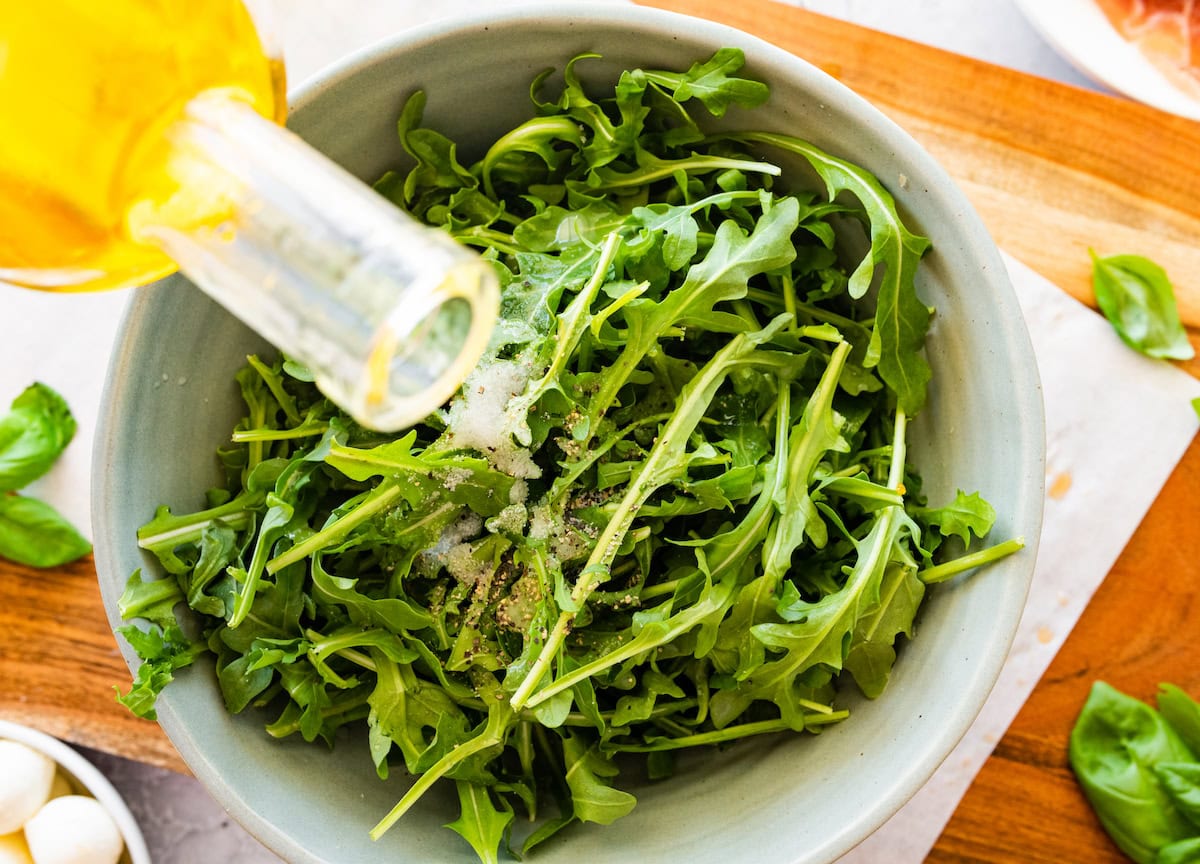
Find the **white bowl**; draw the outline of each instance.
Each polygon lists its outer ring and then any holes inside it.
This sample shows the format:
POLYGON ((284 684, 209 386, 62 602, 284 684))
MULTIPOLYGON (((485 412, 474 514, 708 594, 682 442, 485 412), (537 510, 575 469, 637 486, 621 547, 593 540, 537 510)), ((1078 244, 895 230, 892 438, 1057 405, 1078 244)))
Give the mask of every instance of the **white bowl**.
MULTIPOLYGON (((615 827, 576 826, 535 853, 534 862, 828 862, 847 851, 887 819, 920 788, 971 724, 995 681, 1018 623, 1032 571, 1042 509, 1044 425, 1036 361, 999 253, 963 194, 928 154, 892 122, 832 78, 792 55, 727 27, 645 8, 573 5, 567 9, 535 7, 412 30, 350 57, 295 93, 291 127, 352 172, 369 181, 403 161, 395 124, 406 95, 420 87, 429 95, 425 122, 458 140, 466 162, 481 155, 487 142, 532 114, 528 83, 539 72, 588 49, 605 55, 587 71, 611 81, 623 67, 684 68, 725 45, 744 49, 747 73, 772 84, 769 106, 724 121, 797 134, 868 168, 892 188, 913 227, 935 243, 919 277, 921 294, 938 309, 927 352, 936 375, 929 403, 912 428, 911 460, 923 470, 930 500, 952 499, 957 488, 981 490, 999 512, 996 537, 1025 536, 1030 548, 980 573, 934 588, 884 695, 875 701, 845 696, 852 717, 817 736, 780 737, 681 759, 676 777, 657 784, 630 783, 640 803, 615 827)), ((179 278, 139 292, 118 338, 97 441, 93 484, 97 567, 110 620, 118 626, 116 601, 135 567, 158 574, 157 563, 137 550, 135 532, 163 502, 182 512, 196 507, 204 490, 219 480, 213 453, 241 417, 232 374, 263 342, 179 278), (189 382, 186 387, 155 387, 165 377, 189 382)), ((159 702, 160 722, 196 776, 227 809, 268 847, 295 864, 342 864, 372 861, 472 861, 468 846, 441 826, 459 815, 454 792, 441 783, 376 844, 366 835, 411 783, 398 769, 387 782, 378 781, 363 738, 342 738, 335 750, 266 736, 261 716, 227 714, 208 662, 178 674, 159 702)))
POLYGON ((75 792, 95 798, 113 818, 124 840, 125 850, 119 860, 121 864, 152 864, 144 838, 136 821, 119 793, 99 770, 81 754, 60 740, 26 726, 0 720, 0 740, 11 740, 25 745, 45 755, 54 761, 75 792))

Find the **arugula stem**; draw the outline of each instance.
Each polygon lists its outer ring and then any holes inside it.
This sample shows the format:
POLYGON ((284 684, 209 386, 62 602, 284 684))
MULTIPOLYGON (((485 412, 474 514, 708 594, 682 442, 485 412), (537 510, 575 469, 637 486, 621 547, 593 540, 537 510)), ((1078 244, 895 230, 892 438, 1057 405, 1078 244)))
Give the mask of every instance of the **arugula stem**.
POLYGON ((848 329, 869 326, 871 322, 867 321, 857 321, 811 304, 803 303, 797 303, 797 312, 803 312, 810 317, 823 323, 831 324, 843 331, 848 329))
POLYGON ((237 531, 245 530, 253 517, 253 508, 261 505, 266 495, 262 492, 244 492, 235 498, 219 506, 184 516, 175 516, 160 510, 160 515, 137 531, 138 545, 141 549, 153 550, 176 547, 188 543, 196 543, 202 538, 204 530, 217 520, 237 531))
POLYGON ((887 485, 892 489, 903 495, 901 491, 906 457, 906 430, 907 420, 905 412, 901 409, 897 409, 895 418, 894 433, 891 451, 891 461, 887 485))
POLYGON ((719 170, 733 170, 777 176, 782 172, 779 167, 767 162, 735 159, 716 156, 692 156, 679 159, 655 160, 659 163, 650 169, 641 168, 633 170, 624 175, 616 172, 608 172, 605 179, 595 186, 590 187, 590 191, 601 192, 609 192, 632 186, 643 186, 672 176, 679 170, 698 173, 719 170))
POLYGON ((399 820, 435 782, 456 766, 477 754, 502 743, 513 719, 513 712, 501 703, 492 706, 485 729, 474 738, 457 745, 438 760, 435 764, 425 771, 385 817, 370 831, 370 838, 377 840, 399 820))
POLYGON ((945 581, 963 572, 994 562, 1023 549, 1025 545, 1024 538, 1019 537, 1010 539, 992 546, 925 569, 917 573, 917 577, 925 584, 933 584, 945 581))
POLYGON ((795 288, 795 283, 790 273, 784 275, 783 280, 783 299, 785 311, 791 316, 792 322, 790 326, 793 330, 799 326, 799 322, 797 316, 797 300, 795 288))
POLYGON ((675 579, 669 580, 649 586, 644 587, 639 593, 638 598, 643 601, 653 599, 660 596, 672 594, 681 583, 685 581, 688 577, 681 577, 675 579))
MULTIPOLYGON (((614 752, 645 753, 717 744, 751 736, 786 731, 792 727, 784 720, 776 719, 741 724, 714 731, 658 740, 651 744, 643 745, 611 745, 608 749, 614 752)), ((847 711, 841 711, 839 719, 849 715, 847 711)))
POLYGON ((368 493, 360 504, 335 522, 312 535, 266 563, 266 571, 271 574, 326 548, 345 538, 353 529, 387 508, 402 493, 398 481, 389 479, 383 481, 368 493))
POLYGON ((246 360, 257 372, 284 412, 289 422, 297 425, 301 423, 301 419, 296 407, 295 400, 283 389, 281 376, 275 374, 255 355, 249 355, 246 360))
POLYGON ((522 251, 521 247, 513 242, 510 235, 497 231, 479 226, 472 227, 451 232, 452 236, 464 244, 478 246, 485 249, 491 248, 508 255, 515 255, 522 251))
POLYGON ((319 436, 325 433, 329 427, 327 423, 318 423, 309 425, 304 424, 288 429, 275 429, 265 428, 234 431, 231 436, 231 440, 235 443, 262 442, 286 440, 319 436))

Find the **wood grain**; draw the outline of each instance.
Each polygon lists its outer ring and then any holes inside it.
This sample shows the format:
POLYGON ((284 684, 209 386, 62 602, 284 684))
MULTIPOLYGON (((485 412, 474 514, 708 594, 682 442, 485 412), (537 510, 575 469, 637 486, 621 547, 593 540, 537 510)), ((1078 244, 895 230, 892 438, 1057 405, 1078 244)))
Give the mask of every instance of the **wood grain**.
MULTIPOLYGON (((1101 679, 1138 698, 1151 700, 1160 681, 1171 681, 1193 694, 1200 693, 1200 650, 1195 637, 1200 625, 1200 442, 1196 439, 1072 633, 960 805, 928 861, 933 862, 1002 862, 1118 864, 1128 860, 1108 841, 1069 772, 1066 755, 1070 727, 1095 679, 1101 679)), ((1103 530, 1103 518, 1098 508, 1096 530, 1103 530)))
POLYGON ((58 570, 34 570, 0 559, 0 719, 27 724, 66 740, 178 770, 185 770, 180 757, 156 723, 135 717, 115 700, 114 684, 127 690, 131 675, 119 653, 102 606, 94 565, 90 557, 58 570))
MULTIPOLYGON (((1089 245, 1102 254, 1134 252, 1159 260, 1175 278, 1183 317, 1195 328, 1200 319, 1200 125, 1133 104, 1026 76, 764 0, 652 0, 649 4, 729 23, 804 57, 849 85, 902 125, 937 158, 964 188, 1000 245, 1079 298, 1091 302, 1089 245)), ((1065 764, 1067 734, 1092 680, 1100 676, 1138 696, 1149 696, 1160 679, 1200 692, 1200 646, 1195 638, 1200 610, 1195 591, 1200 561, 1200 444, 1193 445, 1054 663, 967 795, 930 858, 933 862, 1114 862, 1123 860, 1097 826, 1065 764)), ((183 766, 156 725, 133 718, 113 699, 112 685, 130 680, 101 607, 90 559, 61 570, 41 573, 0 561, 0 717, 37 726, 68 740, 165 766, 183 766)), ((1104 501, 1097 501, 1095 531, 1104 531, 1104 501)))

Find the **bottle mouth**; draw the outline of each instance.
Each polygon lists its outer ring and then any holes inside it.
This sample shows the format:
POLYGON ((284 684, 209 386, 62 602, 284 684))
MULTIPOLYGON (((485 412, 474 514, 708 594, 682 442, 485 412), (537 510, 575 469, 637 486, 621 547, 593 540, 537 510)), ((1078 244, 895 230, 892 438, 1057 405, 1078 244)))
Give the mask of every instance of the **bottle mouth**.
POLYGON ((346 409, 360 424, 379 431, 391 432, 414 425, 434 412, 452 396, 482 356, 499 310, 499 291, 493 267, 483 260, 463 260, 448 271, 441 283, 427 291, 412 291, 407 302, 398 305, 378 328, 372 340, 363 373, 346 409))

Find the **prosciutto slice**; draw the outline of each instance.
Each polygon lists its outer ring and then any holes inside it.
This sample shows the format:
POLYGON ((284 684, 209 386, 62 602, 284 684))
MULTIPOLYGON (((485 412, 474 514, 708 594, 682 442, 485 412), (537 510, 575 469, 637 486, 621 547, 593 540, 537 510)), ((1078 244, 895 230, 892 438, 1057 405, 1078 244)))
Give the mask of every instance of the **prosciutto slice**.
POLYGON ((1200 0, 1097 0, 1098 5, 1121 34, 1136 45, 1173 83, 1194 95, 1200 96, 1200 0))

